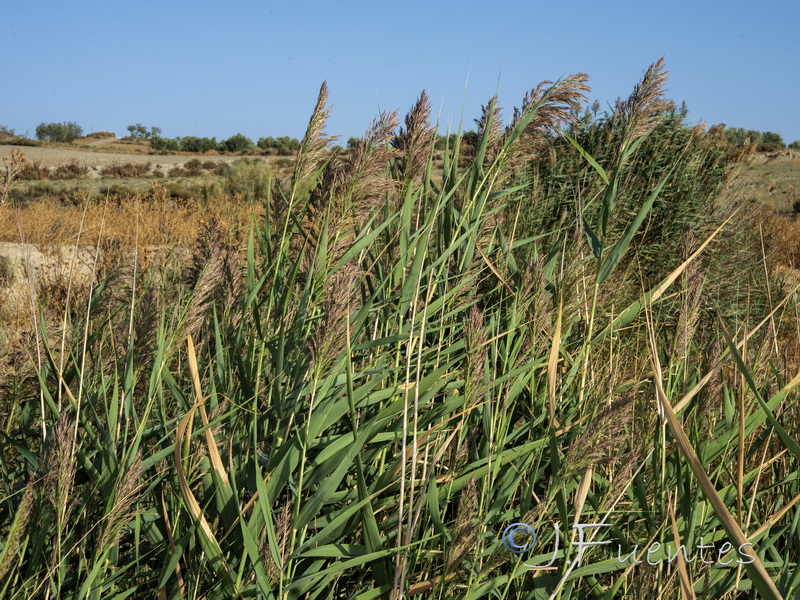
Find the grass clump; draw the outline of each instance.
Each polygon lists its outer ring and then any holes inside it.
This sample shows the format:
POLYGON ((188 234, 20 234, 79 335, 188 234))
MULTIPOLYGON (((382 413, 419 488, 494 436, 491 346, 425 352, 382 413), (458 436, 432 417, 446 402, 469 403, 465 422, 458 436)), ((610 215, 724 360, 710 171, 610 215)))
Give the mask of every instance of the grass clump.
MULTIPOLYGON (((751 302, 738 311, 721 312, 708 265, 715 258, 714 244, 738 223, 729 187, 714 186, 705 199, 671 187, 680 170, 702 178, 719 165, 716 156, 663 128, 671 113, 662 96, 665 74, 661 62, 654 64, 607 127, 615 146, 595 157, 575 123, 589 86, 583 73, 533 88, 506 124, 494 99, 479 118, 479 138, 465 161, 457 134, 439 172, 433 162, 435 138, 428 97, 423 93, 400 125, 396 112, 380 114, 348 153, 329 153, 327 86, 322 87, 291 175, 276 182, 254 161, 231 164, 230 194, 259 201, 243 230, 208 217, 197 232, 189 268, 167 287, 137 275, 137 262, 129 261, 90 288, 81 318, 63 318, 64 327, 39 329, 39 393, 11 407, 3 452, 5 488, 2 569, 6 595, 99 598, 120 595, 293 598, 300 597, 584 597, 602 589, 604 597, 758 594, 763 597, 791 596, 798 589, 796 497, 795 380, 774 347, 786 301, 747 268, 733 284, 749 288, 751 302), (599 534, 612 545, 591 547, 579 560, 570 532, 574 523, 609 523, 599 534), (705 562, 668 562, 680 544, 693 554, 704 539, 735 566, 712 568, 705 562), (538 541, 525 555, 509 552, 502 532, 518 521, 532 526, 538 541), (660 202, 681 202, 684 216, 657 229, 650 221, 660 202), (648 256, 650 247, 678 248, 677 234, 685 235, 681 260, 660 265, 648 256), (568 183, 539 168, 550 151, 565 157, 568 183), (744 539, 754 560, 734 565, 744 539), (552 568, 534 571, 525 565, 546 563, 558 542, 552 568), (647 146, 658 165, 638 159, 647 146), (650 565, 619 561, 617 551, 650 565), (704 217, 698 228, 686 227, 690 216, 704 217)), ((170 201, 157 189, 141 208, 170 201)), ((106 233, 87 228, 75 235, 99 241, 106 233)))

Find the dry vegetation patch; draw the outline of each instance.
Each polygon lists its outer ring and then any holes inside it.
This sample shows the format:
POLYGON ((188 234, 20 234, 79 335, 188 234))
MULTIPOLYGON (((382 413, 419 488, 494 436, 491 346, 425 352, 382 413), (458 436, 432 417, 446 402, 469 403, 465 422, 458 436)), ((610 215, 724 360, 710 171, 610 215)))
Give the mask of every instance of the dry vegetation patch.
POLYGON ((167 188, 155 185, 153 193, 137 195, 125 200, 106 200, 84 194, 72 203, 63 203, 47 197, 33 200, 19 206, 9 204, 0 208, 0 242, 24 242, 43 246, 75 243, 79 238, 85 243, 94 243, 99 237, 122 248, 161 246, 187 246, 193 243, 204 223, 214 220, 228 231, 239 232, 247 228, 254 205, 236 198, 229 198, 227 202, 207 202, 189 199, 177 201, 171 197, 167 188))

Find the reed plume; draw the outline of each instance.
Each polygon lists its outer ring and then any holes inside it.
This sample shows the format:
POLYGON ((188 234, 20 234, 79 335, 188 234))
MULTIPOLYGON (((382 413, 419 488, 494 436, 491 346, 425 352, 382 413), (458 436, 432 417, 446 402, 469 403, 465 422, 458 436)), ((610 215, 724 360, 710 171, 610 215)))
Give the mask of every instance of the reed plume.
POLYGON ((112 495, 113 501, 109 511, 105 514, 99 541, 100 553, 108 550, 118 542, 124 528, 135 517, 136 511, 132 509, 139 497, 139 491, 141 487, 140 480, 142 474, 141 457, 141 450, 134 457, 131 464, 126 471, 117 481, 112 495))
POLYGON ((266 539, 263 540, 261 546, 261 554, 263 557, 263 565, 268 578, 273 585, 279 580, 281 570, 290 553, 289 541, 292 527, 291 521, 292 509, 291 502, 285 501, 281 510, 277 515, 274 527, 275 540, 277 545, 277 552, 280 564, 278 564, 271 553, 266 539))
POLYGON ((513 145, 509 150, 509 155, 503 166, 506 174, 530 161, 540 150, 548 131, 556 130, 562 125, 576 121, 578 112, 591 88, 587 85, 588 77, 585 73, 575 73, 558 82, 544 81, 525 94, 521 106, 514 109, 511 121, 506 127, 503 138, 504 143, 508 141, 524 120, 529 119, 513 145))
POLYGON ((563 462, 560 480, 564 481, 589 469, 616 460, 613 455, 629 436, 625 429, 632 422, 634 414, 635 390, 627 392, 615 400, 605 408, 592 421, 591 425, 581 435, 577 436, 567 451, 563 462))
POLYGON ((26 486, 21 500, 16 509, 13 521, 8 531, 6 539, 4 540, 2 552, 0 552, 0 580, 3 580, 10 571, 12 567, 18 560, 17 554, 21 546, 21 542, 25 535, 32 517, 35 504, 35 486, 32 480, 26 486))
POLYGON ((492 164, 496 158, 502 144, 503 131, 502 114, 501 108, 497 97, 495 94, 486 105, 482 105, 481 110, 481 116, 475 120, 477 126, 478 140, 482 139, 485 133, 487 134, 487 146, 486 155, 484 161, 484 167, 492 164))
POLYGON ((444 574, 447 575, 459 570, 462 561, 469 552, 476 549, 480 532, 480 527, 478 521, 478 494, 476 480, 473 476, 460 493, 456 513, 456 522, 451 531, 453 539, 446 553, 444 563, 444 574))
POLYGON ((58 515, 61 523, 65 522, 74 506, 74 497, 76 489, 74 483, 77 466, 73 451, 73 438, 74 422, 73 418, 67 415, 62 415, 56 423, 54 435, 48 441, 42 461, 44 494, 50 502, 58 515))
POLYGON ((430 124, 431 106, 427 92, 423 89, 419 98, 405 118, 405 127, 400 130, 391 145, 399 151, 397 162, 397 175, 405 186, 418 183, 421 178, 427 164, 435 139, 435 127, 430 124))
POLYGON ((374 201, 393 189, 394 183, 385 177, 387 162, 397 154, 390 145, 398 125, 397 112, 381 112, 372 123, 355 147, 345 153, 339 153, 328 163, 322 177, 320 186, 313 192, 309 211, 304 228, 316 234, 329 207, 331 220, 328 228, 334 232, 339 232, 346 225, 357 225, 359 218, 368 216, 374 201))
MULTIPOLYGON (((234 293, 225 285, 226 279, 231 280, 231 249, 224 243, 223 234, 213 219, 203 227, 198 235, 187 276, 186 282, 192 291, 188 303, 182 313, 168 353, 181 343, 190 335, 195 336, 205 320, 208 309, 214 302, 220 300, 220 293, 234 293)), ((198 341, 198 349, 202 345, 204 338, 200 337, 198 341)))
POLYGON ((331 276, 325 287, 322 305, 323 314, 319 324, 313 332, 309 346, 311 357, 312 370, 319 374, 324 373, 339 356, 346 345, 346 325, 353 308, 358 290, 357 284, 359 276, 359 272, 356 266, 348 263, 340 270, 331 276))
POLYGON ((617 116, 625 132, 625 138, 623 144, 628 144, 650 132, 662 118, 663 113, 669 109, 670 105, 669 101, 663 98, 668 71, 664 67, 664 56, 655 62, 647 70, 642 80, 634 88, 630 96, 618 106, 617 116))
POLYGON ((466 346, 466 359, 465 406, 467 410, 479 402, 483 389, 483 381, 485 373, 485 364, 487 356, 487 350, 486 343, 487 337, 482 312, 474 305, 469 313, 464 326, 466 346))
POLYGON ((337 136, 328 136, 325 129, 330 110, 326 105, 329 95, 326 81, 322 82, 318 96, 317 102, 313 111, 305 134, 302 140, 293 177, 293 190, 299 190, 303 184, 307 183, 309 178, 320 166, 321 162, 327 158, 327 150, 331 142, 335 140, 337 136))

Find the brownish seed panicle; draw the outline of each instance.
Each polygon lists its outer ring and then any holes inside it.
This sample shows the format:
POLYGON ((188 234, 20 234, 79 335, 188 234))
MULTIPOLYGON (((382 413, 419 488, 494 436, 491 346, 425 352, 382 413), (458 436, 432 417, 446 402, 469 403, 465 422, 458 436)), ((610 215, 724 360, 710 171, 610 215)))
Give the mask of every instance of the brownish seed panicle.
POLYGON ((73 447, 72 438, 74 426, 74 421, 72 417, 63 414, 56 423, 54 435, 48 439, 48 444, 44 452, 43 467, 43 479, 45 494, 62 520, 66 520, 73 506, 73 498, 75 490, 73 483, 76 471, 76 462, 72 452, 73 447))
POLYGON ((581 73, 576 73, 555 84, 549 81, 542 82, 523 97, 522 107, 514 109, 511 122, 507 125, 503 139, 507 139, 523 119, 534 113, 510 151, 505 167, 507 172, 516 168, 530 161, 537 151, 543 140, 543 134, 549 129, 557 129, 560 125, 575 121, 581 106, 585 101, 585 94, 589 92, 588 75, 581 73))
POLYGON ((482 106, 481 111, 481 117, 475 120, 477 127, 478 139, 482 139, 488 124, 488 132, 486 156, 484 162, 485 166, 494 162, 502 142, 503 130, 501 108, 496 94, 487 104, 482 106))
POLYGON ((430 124, 431 107, 427 92, 423 90, 418 100, 405 118, 405 128, 401 128, 392 144, 400 153, 398 160, 398 172, 402 181, 406 185, 417 183, 422 176, 430 155, 435 136, 435 128, 430 124))
POLYGON ((119 541, 123 529, 136 516, 136 511, 132 509, 137 500, 140 487, 141 467, 141 450, 135 456, 128 470, 118 480, 113 491, 113 505, 105 516, 99 546, 102 552, 110 548, 119 541))
POLYGON ((326 81, 322 81, 317 102, 311 117, 304 137, 301 143, 293 179, 295 189, 311 176, 327 156, 328 145, 337 137, 327 135, 325 129, 330 110, 326 105, 329 94, 326 81))
MULTIPOLYGON (((626 428, 632 421, 635 401, 635 390, 623 395, 615 400, 596 417, 586 431, 574 439, 567 452, 563 462, 563 469, 561 475, 562 481, 580 474, 588 468, 613 461, 615 457, 611 455, 622 445, 627 437, 626 428)), ((556 485, 551 488, 556 490, 556 485)))
POLYGON ((480 528, 476 520, 477 516, 478 496, 476 480, 473 476, 461 491, 457 508, 456 523, 452 530, 453 540, 446 553, 444 571, 445 575, 459 571, 462 560, 469 552, 476 549, 480 528))
POLYGON ((313 333, 309 345, 312 361, 312 370, 322 375, 327 369, 340 355, 346 344, 346 329, 347 321, 353 308, 358 288, 357 284, 359 272, 355 265, 349 263, 329 278, 326 286, 322 304, 323 317, 313 333))
POLYGON ((14 515, 14 519, 8 532, 8 536, 4 541, 4 550, 8 549, 2 562, 0 562, 0 580, 2 580, 9 572, 18 557, 16 555, 26 531, 28 524, 33 513, 35 502, 35 487, 32 480, 27 485, 21 500, 14 515))
POLYGON ((263 563, 267 576, 273 585, 278 581, 282 567, 290 554, 289 539, 292 529, 291 517, 292 513, 291 504, 287 499, 283 506, 275 521, 274 530, 279 559, 281 564, 277 564, 270 550, 266 541, 262 542, 261 553, 263 557, 263 563))
POLYGON ((664 86, 667 80, 667 72, 664 67, 664 56, 649 67, 640 83, 637 84, 629 97, 618 106, 618 114, 624 128, 627 144, 651 131, 661 119, 662 113, 670 108, 670 103, 662 97, 665 90, 664 86))
MULTIPOLYGON (((204 227, 198 236, 195 249, 193 252, 187 282, 191 286, 192 291, 188 305, 183 313, 177 333, 173 338, 167 354, 171 353, 175 346, 184 342, 187 336, 196 334, 203 323, 208 309, 214 300, 217 292, 225 280, 226 249, 222 238, 222 234, 215 222, 211 222, 204 227)), ((204 342, 202 337, 198 341, 198 347, 204 342)))
POLYGON ((521 108, 515 109, 513 118, 506 131, 510 132, 516 126, 520 119, 530 111, 535 111, 535 115, 524 129, 526 134, 542 133, 546 130, 575 120, 575 115, 585 101, 585 94, 589 92, 590 88, 587 83, 588 75, 584 73, 576 73, 555 84, 549 81, 542 82, 524 96, 521 108))
POLYGON ((686 357, 700 317, 704 281, 701 273, 696 270, 690 276, 687 285, 685 301, 681 308, 676 327, 676 335, 673 347, 672 358, 676 361, 683 361, 686 357))
POLYGON ((479 401, 483 386, 483 380, 485 372, 485 361, 487 354, 486 341, 487 337, 482 313, 477 307, 473 306, 466 320, 464 328, 467 354, 465 395, 466 397, 465 408, 468 409, 479 401))
POLYGON ((383 111, 377 117, 356 146, 346 153, 340 153, 329 163, 323 175, 321 184, 313 194, 309 219, 313 221, 320 221, 326 208, 330 206, 334 233, 339 230, 341 225, 351 228, 353 218, 367 216, 374 201, 392 188, 393 183, 383 176, 388 162, 395 154, 390 144, 397 126, 397 111, 389 113, 383 111))

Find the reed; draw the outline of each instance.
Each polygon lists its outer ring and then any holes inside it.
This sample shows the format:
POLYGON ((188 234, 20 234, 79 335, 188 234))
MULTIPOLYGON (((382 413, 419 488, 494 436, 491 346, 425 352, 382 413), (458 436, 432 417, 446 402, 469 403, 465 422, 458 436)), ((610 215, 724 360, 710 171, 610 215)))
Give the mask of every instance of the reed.
MULTIPOLYGON (((429 101, 423 92, 400 128, 395 112, 379 115, 349 155, 328 153, 328 88, 323 84, 291 179, 261 186, 260 201, 245 228, 233 232, 221 218, 198 228, 190 267, 166 281, 141 270, 139 259, 99 277, 79 305, 59 313, 60 331, 41 312, 40 361, 33 383, 4 401, 0 459, 0 595, 11 598, 349 598, 794 597, 800 588, 798 485, 796 365, 774 342, 795 322, 796 290, 775 290, 762 264, 741 259, 759 255, 726 161, 704 134, 683 126, 663 97, 666 70, 659 60, 614 114, 588 120, 579 112, 589 85, 583 73, 534 87, 506 125, 494 98, 482 112, 478 146, 463 160, 459 134, 440 164, 435 163, 429 101), (530 551, 516 555, 503 544, 507 525, 526 521, 538 534, 530 551), (579 556, 573 524, 608 524, 585 533, 597 542, 579 556)), ((133 235, 137 241, 153 208, 142 205, 133 235)), ((80 235, 101 245, 103 227, 90 226, 80 235)))

